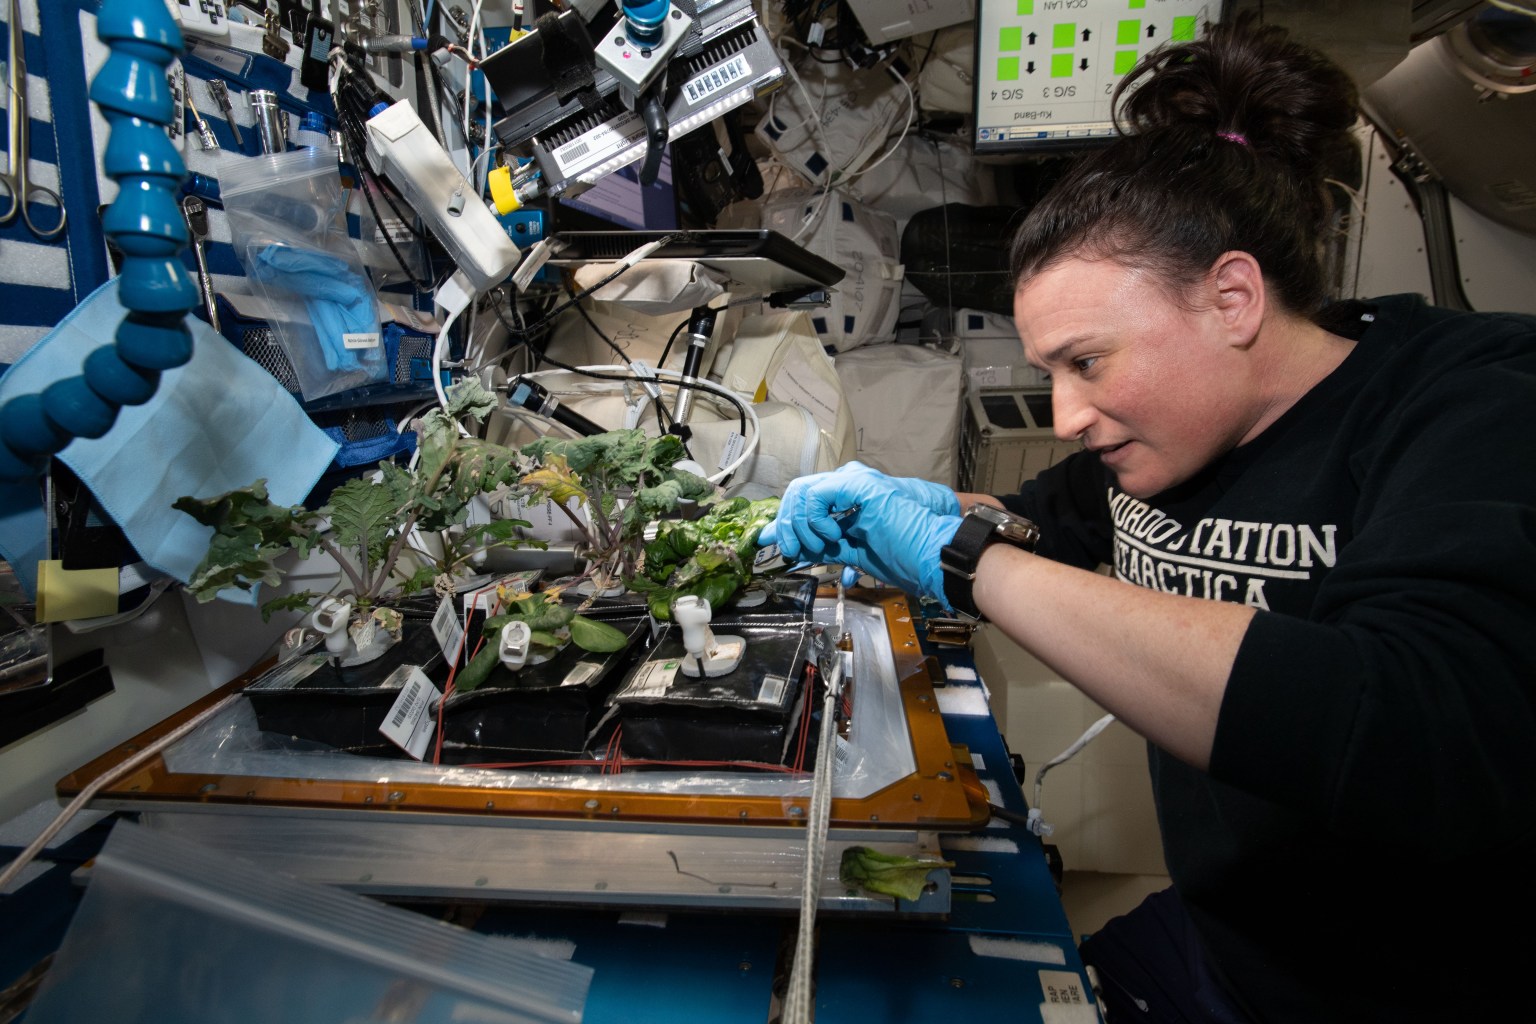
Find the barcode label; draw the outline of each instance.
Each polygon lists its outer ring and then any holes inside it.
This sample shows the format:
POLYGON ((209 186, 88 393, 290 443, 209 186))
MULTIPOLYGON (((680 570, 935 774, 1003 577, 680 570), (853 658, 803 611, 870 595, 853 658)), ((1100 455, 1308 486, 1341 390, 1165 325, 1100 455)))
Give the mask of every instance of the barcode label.
POLYGON ((432 620, 432 629, 446 660, 451 666, 457 660, 464 636, 464 628, 455 612, 451 596, 445 596, 440 603, 439 607, 432 620))
POLYGON ((378 731, 416 760, 422 760, 435 727, 432 712, 442 695, 419 666, 407 665, 396 670, 384 684, 386 688, 396 685, 401 686, 401 692, 387 714, 386 720, 378 731))
POLYGON ((717 468, 723 470, 737 460, 744 450, 745 438, 733 429, 728 435, 719 460, 717 468))
POLYGON ((552 154, 562 177, 569 178, 617 154, 624 149, 643 143, 645 134, 644 123, 636 113, 626 111, 611 120, 554 150, 552 154))
POLYGON ((750 66, 743 55, 737 55, 684 84, 683 89, 684 96, 691 103, 699 103, 719 91, 737 83, 750 74, 750 66))
POLYGON ((400 728, 414 709, 422 686, 421 682, 413 678, 406 689, 401 695, 396 704, 397 710, 391 719, 391 726, 396 729, 400 728))

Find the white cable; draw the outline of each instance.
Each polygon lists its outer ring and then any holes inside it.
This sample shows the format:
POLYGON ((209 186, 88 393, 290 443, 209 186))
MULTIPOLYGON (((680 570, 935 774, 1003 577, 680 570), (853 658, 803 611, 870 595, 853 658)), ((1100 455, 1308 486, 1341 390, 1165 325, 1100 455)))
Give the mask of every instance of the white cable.
POLYGON ((242 693, 232 693, 157 740, 140 749, 126 760, 105 772, 87 785, 42 832, 39 836, 0 873, 0 893, 4 892, 10 884, 79 811, 83 810, 101 789, 111 782, 125 775, 185 736, 226 706, 241 697, 242 693))
POLYGON ((429 370, 439 406, 446 412, 448 408, 448 399, 442 381, 443 360, 449 340, 450 329, 461 311, 461 308, 451 310, 441 325, 434 342, 429 370))
POLYGON ((909 97, 909 113, 900 135, 894 144, 889 147, 884 154, 872 163, 857 170, 849 171, 844 180, 848 180, 862 175, 880 165, 899 149, 916 119, 916 103, 915 94, 910 84, 892 67, 888 65, 886 69, 905 89, 909 97))
MULTIPOLYGON (((464 70, 465 79, 464 96, 462 111, 462 135, 467 156, 472 144, 470 138, 470 105, 472 98, 473 68, 467 64, 464 70)), ((474 0, 468 27, 467 39, 469 56, 474 57, 473 48, 478 35, 480 41, 481 59, 485 56, 485 44, 480 22, 483 0, 474 0)), ((472 184, 473 166, 470 165, 470 173, 466 177, 472 184)))
POLYGON ((1051 768, 1064 762, 1074 756, 1116 720, 1114 714, 1107 714, 1092 725, 1064 751, 1043 765, 1036 774, 1034 785, 1034 796, 1032 806, 1038 809, 1040 805, 1043 780, 1045 775, 1051 768))
MULTIPOLYGON (((704 378, 694 378, 693 382, 701 389, 722 397, 734 408, 743 411, 750 427, 750 435, 739 456, 707 478, 711 483, 719 483, 733 473, 755 453, 761 433, 760 421, 750 401, 724 387, 704 378)), ((640 380, 629 366, 614 364, 576 366, 577 371, 589 372, 630 374, 633 380, 640 380)), ((581 388, 565 388, 585 393, 594 393, 598 390, 609 390, 621 381, 594 380, 580 382, 581 388)), ((681 380, 684 375, 679 371, 661 367, 647 367, 648 372, 674 381, 681 380)), ((565 370, 544 370, 523 375, 534 379, 560 374, 570 375, 565 370)))
POLYGON ((72 633, 78 635, 96 631, 130 622, 142 616, 163 594, 176 581, 169 577, 163 577, 148 584, 150 591, 140 603, 130 610, 116 614, 86 619, 67 620, 64 625, 72 633))
MULTIPOLYGON (((823 703, 818 744, 813 771, 813 784, 806 831, 806 850, 800 898, 800 911, 795 948, 782 1017, 783 1024, 809 1024, 812 1018, 812 980, 814 960, 815 915, 819 899, 829 823, 835 760, 834 745, 835 712, 844 681, 842 674, 837 672, 835 685, 828 685, 823 703)), ((841 580, 839 576, 839 597, 842 591, 841 580)))

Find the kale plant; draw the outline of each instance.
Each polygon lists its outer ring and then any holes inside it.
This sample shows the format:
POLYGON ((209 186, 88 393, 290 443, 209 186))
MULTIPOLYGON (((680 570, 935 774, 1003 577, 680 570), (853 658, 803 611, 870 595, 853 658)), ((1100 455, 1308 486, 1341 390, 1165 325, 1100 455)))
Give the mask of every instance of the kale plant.
POLYGON ((649 438, 640 430, 618 430, 572 440, 545 438, 524 445, 521 451, 538 465, 520 479, 532 492, 532 497, 550 499, 574 522, 584 539, 578 554, 593 561, 592 573, 604 588, 618 577, 628 578, 636 572, 646 525, 658 517, 675 512, 684 501, 704 501, 714 498, 713 486, 704 478, 674 466, 685 454, 681 440, 671 435, 649 438), (588 512, 585 521, 567 505, 572 497, 588 512))
MULTIPOLYGON (((293 549, 301 559, 319 549, 335 559, 348 585, 337 596, 350 599, 362 610, 388 596, 409 594, 432 584, 437 577, 458 573, 477 553, 496 547, 544 544, 520 539, 517 530, 530 524, 520 520, 504 520, 457 529, 466 521, 471 498, 517 480, 518 451, 462 434, 457 423, 463 417, 483 418, 495 405, 497 399, 473 379, 450 388, 448 410, 435 409, 423 419, 419 433, 420 458, 414 470, 383 461, 375 472, 338 486, 322 508, 272 504, 263 481, 210 499, 183 497, 173 505, 214 530, 207 553, 187 585, 200 601, 210 601, 224 588, 252 589, 257 585, 281 582, 276 559, 293 549), (442 562, 403 576, 396 568, 414 530, 442 533, 449 554, 442 562)), ((307 591, 264 603, 263 615, 282 609, 309 609, 322 595, 307 591)))

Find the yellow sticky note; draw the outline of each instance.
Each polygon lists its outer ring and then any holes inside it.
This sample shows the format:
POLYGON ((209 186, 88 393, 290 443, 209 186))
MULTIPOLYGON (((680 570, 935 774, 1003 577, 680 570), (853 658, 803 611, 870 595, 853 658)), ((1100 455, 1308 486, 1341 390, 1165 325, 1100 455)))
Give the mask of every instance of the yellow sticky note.
POLYGON ((65 570, 60 560, 38 562, 36 616, 38 622, 51 622, 98 617, 116 614, 118 610, 119 571, 115 568, 76 570, 65 570))

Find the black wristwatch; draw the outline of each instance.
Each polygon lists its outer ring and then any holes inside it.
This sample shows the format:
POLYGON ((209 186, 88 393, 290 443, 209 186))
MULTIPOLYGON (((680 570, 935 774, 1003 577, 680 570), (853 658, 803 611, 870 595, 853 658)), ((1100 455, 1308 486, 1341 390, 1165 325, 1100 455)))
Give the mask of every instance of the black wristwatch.
POLYGON ((951 607, 963 616, 975 620, 982 619, 973 599, 973 583, 982 553, 993 542, 1004 542, 1032 551, 1039 537, 1039 529, 1032 521, 1002 509, 977 503, 969 508, 954 537, 941 551, 941 566, 945 574, 945 595, 951 607))

